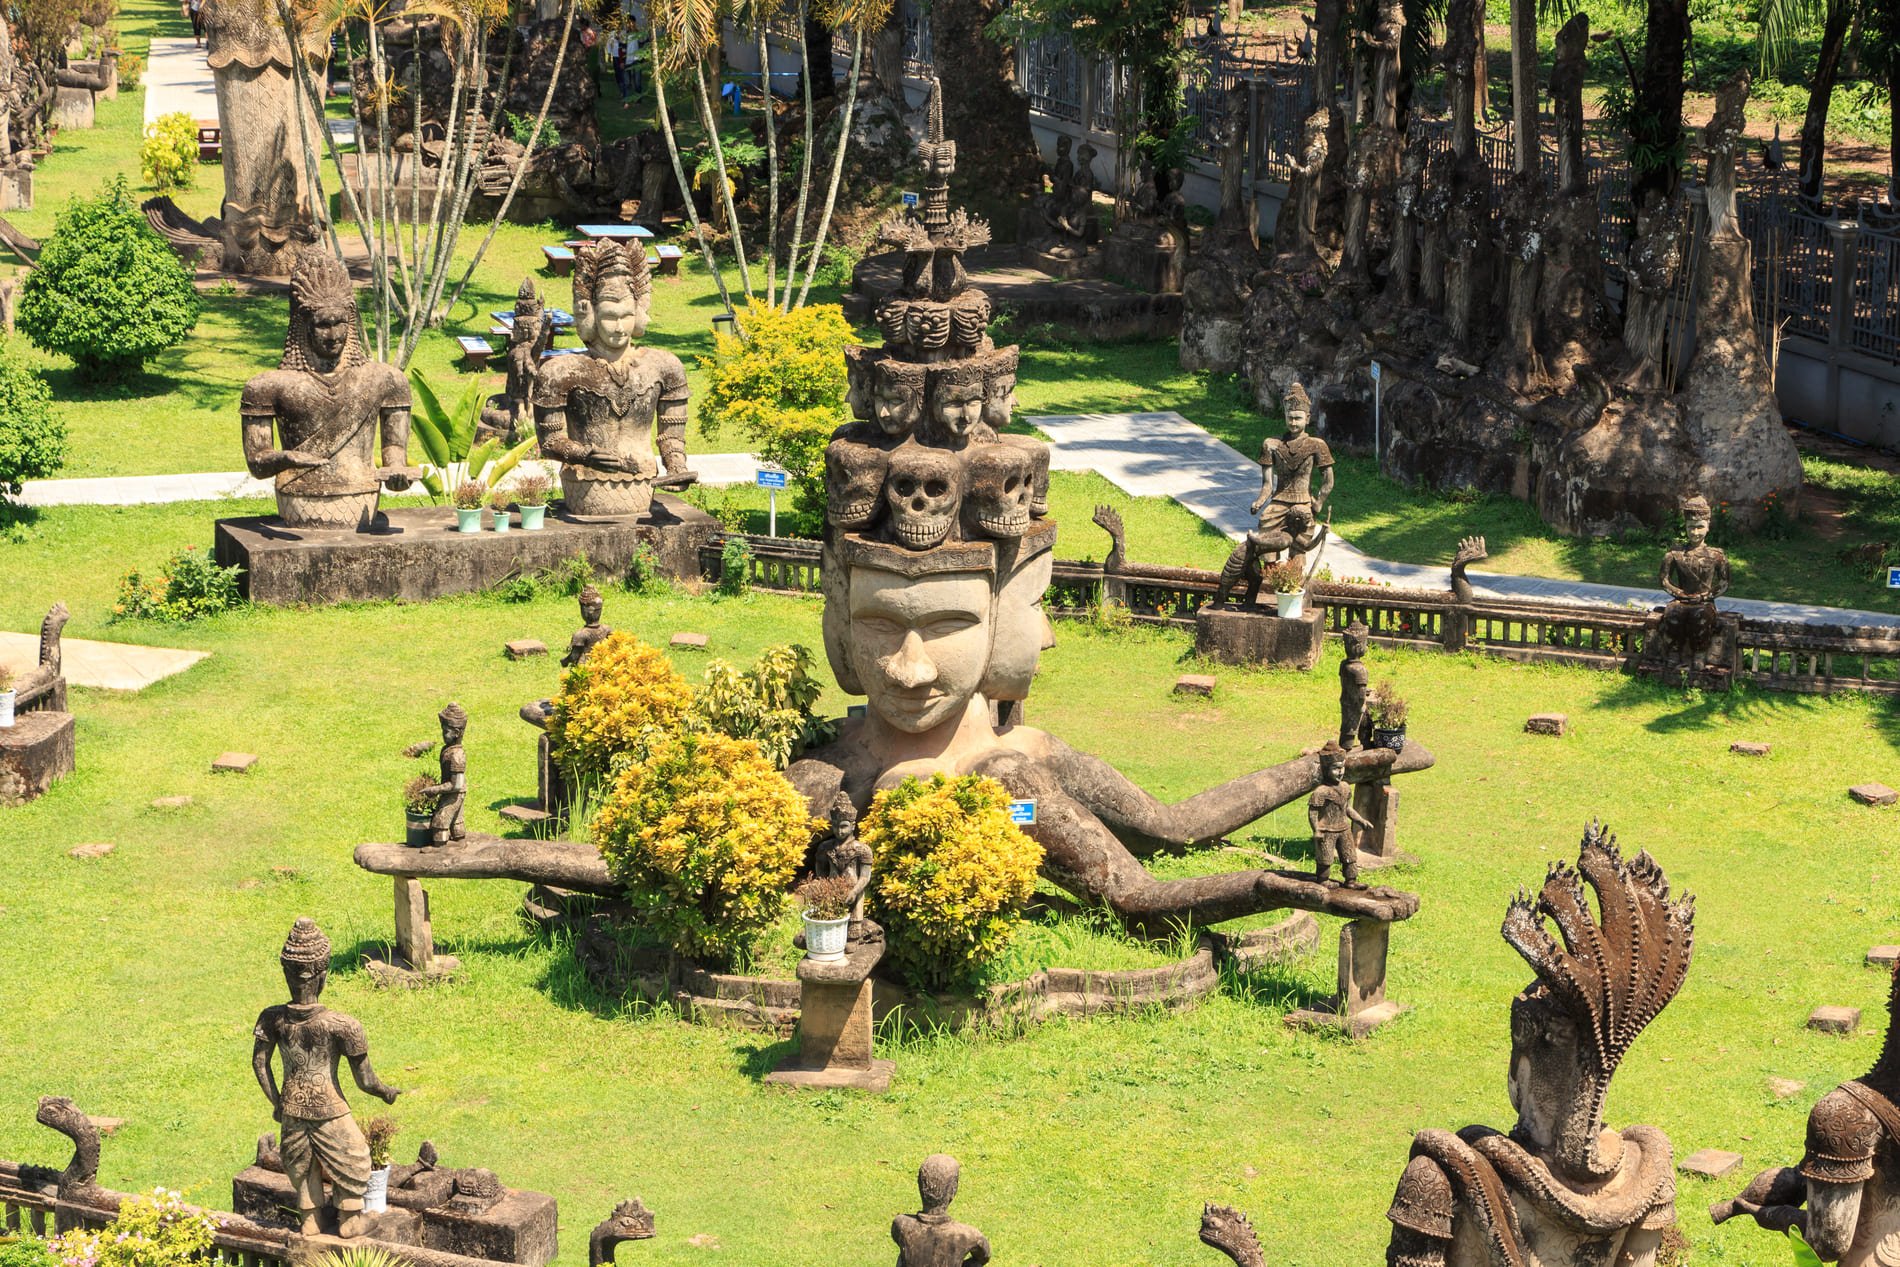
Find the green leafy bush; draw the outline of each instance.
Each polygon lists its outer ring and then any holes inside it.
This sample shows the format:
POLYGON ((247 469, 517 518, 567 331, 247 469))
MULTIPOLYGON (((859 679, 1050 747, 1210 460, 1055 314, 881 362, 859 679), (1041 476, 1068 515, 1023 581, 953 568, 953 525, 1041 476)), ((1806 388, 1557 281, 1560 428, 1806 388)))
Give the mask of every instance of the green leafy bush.
POLYGON ((812 654, 800 644, 781 644, 764 649, 751 669, 743 670, 720 658, 708 663, 701 688, 695 692, 688 722, 695 729, 753 741, 776 768, 783 769, 806 749, 830 738, 831 724, 813 711, 822 687, 811 675, 812 654))
POLYGON ((153 619, 177 624, 230 610, 243 603, 239 588, 240 566, 219 566, 211 557, 188 546, 171 557, 160 575, 148 578, 135 568, 121 579, 119 597, 113 608, 114 619, 153 619))
POLYGON ((71 355, 80 381, 111 381, 137 372, 148 358, 181 341, 194 328, 202 307, 191 277, 170 247, 156 234, 133 201, 123 176, 118 176, 95 199, 73 198, 47 239, 36 266, 23 283, 17 325, 38 348, 71 355))
POLYGON ((195 182, 198 154, 196 125, 190 113, 180 111, 161 115, 146 127, 140 154, 140 171, 145 182, 161 194, 191 188, 195 182))
POLYGON ((793 530, 810 535, 821 530, 824 510, 823 452, 834 429, 846 422, 844 348, 855 340, 838 305, 811 305, 786 313, 754 299, 740 317, 740 335, 716 335, 714 355, 699 359, 710 380, 701 396, 700 419, 709 436, 728 426, 757 445, 760 459, 782 466, 793 477, 793 530))
POLYGON ((185 1203, 180 1193, 159 1187, 148 1194, 138 1194, 125 1199, 111 1223, 101 1230, 74 1229, 52 1240, 50 1250, 65 1267, 179 1267, 205 1259, 213 1247, 218 1222, 204 1211, 185 1203))
POLYGON ((691 704, 692 689, 662 652, 625 631, 613 633, 595 644, 581 663, 565 670, 548 725, 553 754, 567 773, 581 783, 595 783, 608 774, 616 758, 629 754, 637 760, 653 742, 676 729, 691 704))
POLYGON ((45 1241, 30 1235, 24 1235, 12 1240, 0 1238, 0 1267, 59 1267, 58 1260, 54 1257, 45 1241))
POLYGON ((50 391, 37 373, 8 360, 0 358, 0 498, 18 495, 25 480, 49 478, 61 468, 65 453, 66 430, 63 422, 52 408, 50 391))
POLYGON ((720 594, 737 597, 748 592, 751 584, 751 562, 753 557, 750 545, 743 537, 734 535, 725 539, 721 551, 721 567, 717 590, 720 594))
POLYGON ((929 990, 969 985, 978 969, 1005 948, 1020 922, 1019 911, 1031 894, 1044 851, 1009 820, 1009 795, 998 781, 974 774, 951 778, 938 774, 927 783, 908 776, 899 786, 877 793, 860 824, 860 838, 874 850, 875 872, 872 894, 878 920, 883 924, 892 963, 914 984, 929 990))
MULTIPOLYGON (((527 146, 534 135, 534 116, 509 113, 504 117, 511 136, 516 143, 527 146)), ((554 123, 544 121, 534 145, 538 149, 550 149, 560 145, 562 140, 560 131, 554 123)))
POLYGON ((655 740, 644 757, 622 770, 592 823, 592 835, 611 874, 622 884, 642 924, 680 953, 730 963, 777 921, 786 903, 788 886, 802 863, 814 828, 803 796, 762 756, 756 743, 722 735, 681 732, 655 740))
POLYGON ((118 60, 118 80, 120 89, 129 92, 138 86, 146 65, 144 56, 134 53, 122 53, 118 60))

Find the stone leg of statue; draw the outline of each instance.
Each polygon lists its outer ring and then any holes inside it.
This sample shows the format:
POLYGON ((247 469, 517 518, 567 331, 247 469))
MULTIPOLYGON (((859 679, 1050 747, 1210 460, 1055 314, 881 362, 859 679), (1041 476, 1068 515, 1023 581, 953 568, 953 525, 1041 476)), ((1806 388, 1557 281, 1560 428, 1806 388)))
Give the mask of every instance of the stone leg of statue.
POLYGON ((1342 890, 1292 872, 1249 870, 1169 881, 1156 880, 1089 808, 1068 792, 1063 774, 1021 753, 997 752, 978 761, 971 771, 998 779, 1012 795, 1037 801, 1037 822, 1028 832, 1045 850, 1042 875, 1084 900, 1101 901, 1134 924, 1157 932, 1184 920, 1203 927, 1266 910, 1293 908, 1388 922, 1409 917, 1417 911, 1417 895, 1388 889, 1342 890))

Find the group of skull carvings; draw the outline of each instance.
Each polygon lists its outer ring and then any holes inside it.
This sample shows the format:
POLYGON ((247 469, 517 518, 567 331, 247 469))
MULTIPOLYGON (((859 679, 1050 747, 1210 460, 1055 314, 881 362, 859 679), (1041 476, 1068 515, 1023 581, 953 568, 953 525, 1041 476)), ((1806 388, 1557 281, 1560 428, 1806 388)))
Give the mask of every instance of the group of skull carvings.
POLYGON ((903 361, 876 349, 850 348, 847 355, 850 407, 856 421, 840 430, 826 449, 827 519, 837 530, 885 537, 911 550, 929 549, 950 540, 1018 540, 1047 510, 1048 450, 1032 437, 997 434, 1013 412, 1018 349, 1010 346, 954 361, 929 364, 903 361))

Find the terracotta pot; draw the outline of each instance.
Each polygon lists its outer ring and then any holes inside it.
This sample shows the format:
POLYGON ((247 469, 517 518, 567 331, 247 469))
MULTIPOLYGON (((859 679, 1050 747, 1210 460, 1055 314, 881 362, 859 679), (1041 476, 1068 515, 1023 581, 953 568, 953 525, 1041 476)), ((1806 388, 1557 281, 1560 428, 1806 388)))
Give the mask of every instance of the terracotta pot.
POLYGON ((1301 590, 1290 593, 1275 593, 1277 615, 1282 618, 1296 619, 1304 616, 1305 591, 1301 590))
POLYGON ((406 844, 411 847, 429 847, 432 843, 432 834, 431 829, 432 815, 428 813, 420 814, 405 812, 406 844))
POLYGON ((519 507, 521 518, 521 525, 524 530, 532 531, 541 530, 546 510, 546 504, 540 505, 523 505, 519 507))
POLYGON ((808 958, 820 962, 835 962, 844 960, 849 922, 849 917, 835 919, 818 919, 808 910, 802 913, 808 958))

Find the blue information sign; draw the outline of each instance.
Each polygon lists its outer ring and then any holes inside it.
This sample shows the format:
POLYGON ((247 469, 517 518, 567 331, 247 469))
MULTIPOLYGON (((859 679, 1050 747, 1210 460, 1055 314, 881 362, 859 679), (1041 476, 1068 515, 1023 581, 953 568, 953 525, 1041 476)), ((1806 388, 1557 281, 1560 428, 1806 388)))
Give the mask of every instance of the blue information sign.
POLYGON ((1032 799, 1022 799, 1009 802, 1010 821, 1017 826, 1035 825, 1037 821, 1036 801, 1032 799))
POLYGON ((1900 567, 1890 567, 1888 571, 1888 579, 1887 583, 1889 588, 1893 588, 1900 589, 1900 567))
POLYGON ((789 473, 784 471, 764 469, 759 469, 756 473, 756 484, 760 487, 770 489, 782 489, 788 487, 789 473))
POLYGON ((907 208, 915 208, 919 202, 919 195, 913 191, 904 191, 902 194, 902 203, 907 208))

